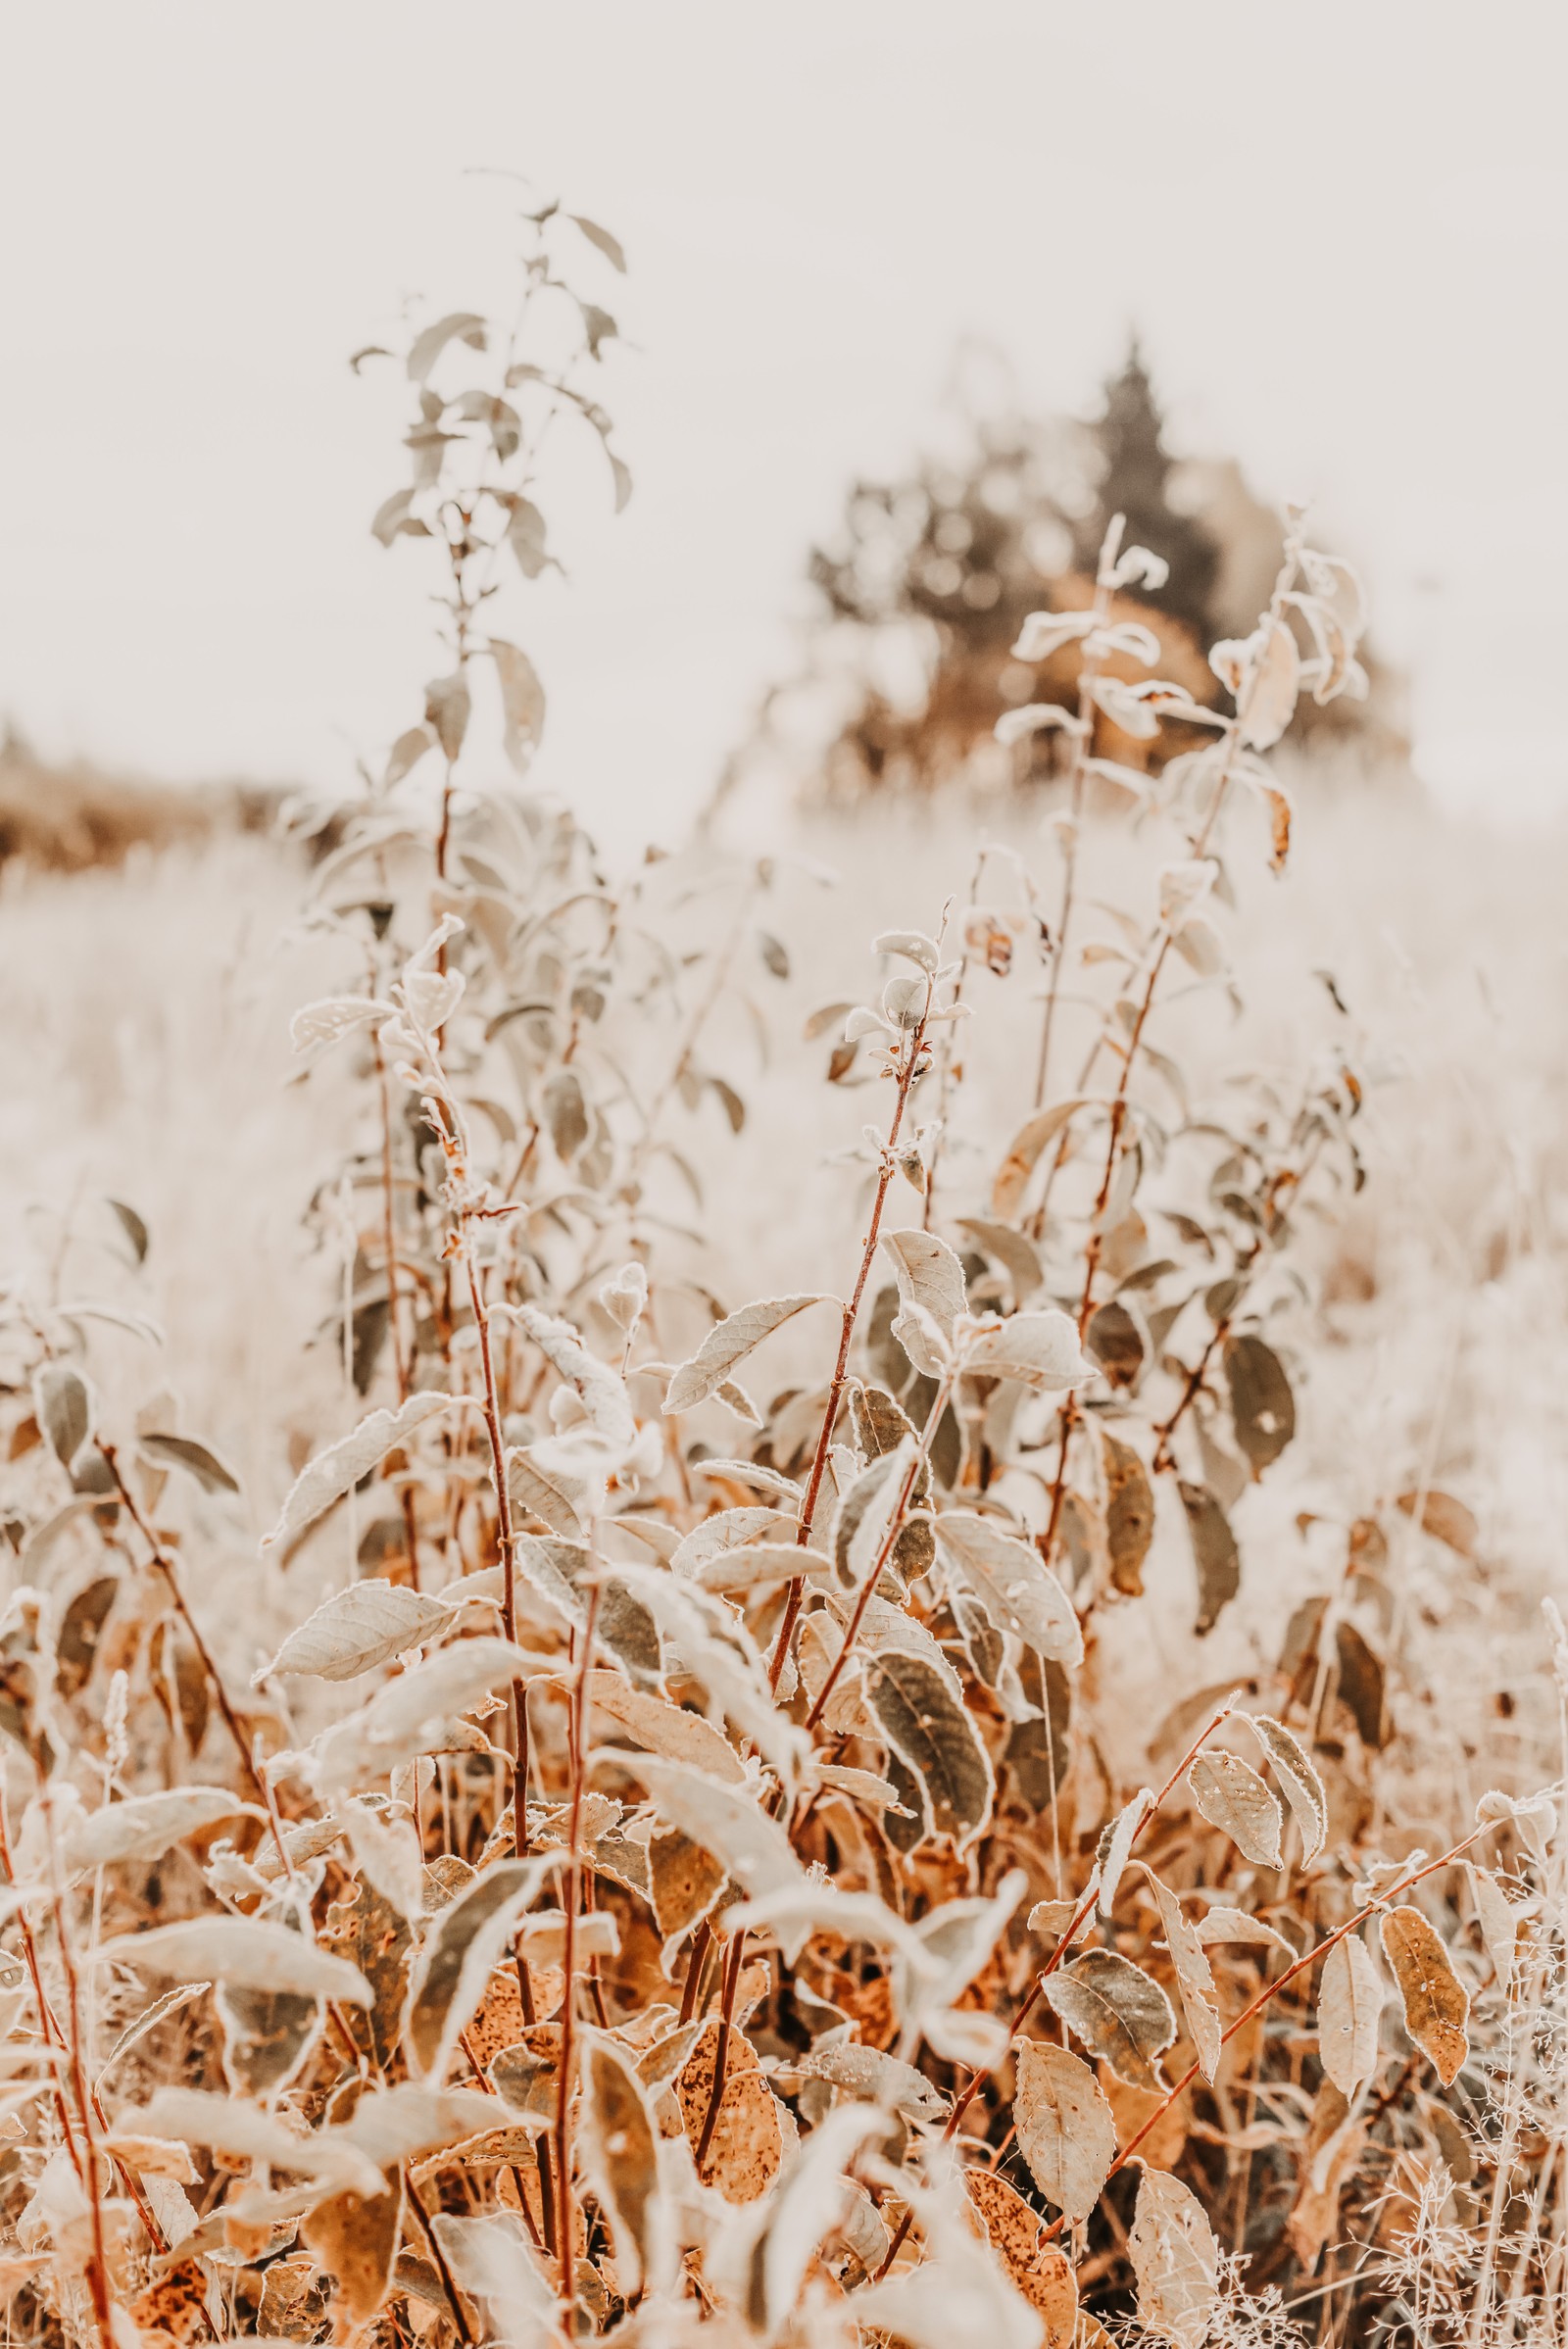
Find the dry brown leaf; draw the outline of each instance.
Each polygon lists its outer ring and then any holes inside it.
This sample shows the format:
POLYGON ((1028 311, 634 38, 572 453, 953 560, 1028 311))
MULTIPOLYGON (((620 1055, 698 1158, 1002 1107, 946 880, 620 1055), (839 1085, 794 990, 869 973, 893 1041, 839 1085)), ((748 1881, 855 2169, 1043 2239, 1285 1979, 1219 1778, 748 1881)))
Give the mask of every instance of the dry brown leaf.
POLYGON ((644 2090, 624 2053, 606 2034, 593 2033, 583 2047, 580 2132, 580 2161, 612 2232, 617 2288, 623 2298, 634 2298, 648 2278, 661 2273, 664 2209, 660 2192, 659 2136, 644 2090))
POLYGON ((1118 2150, 1124 2150, 1137 2142, 1137 2158, 1149 2168, 1171 2171, 1181 2162, 1190 2134, 1190 2105, 1186 2093, 1167 2104, 1164 2093, 1136 2087, 1116 2078, 1107 2066, 1101 2066, 1101 2083, 1113 2116, 1118 2150))
MULTIPOLYGON (((700 2178, 704 2184, 713 2186, 731 2203, 750 2203, 765 2192, 781 2167, 783 2140, 778 2104, 760 2070, 759 2058, 743 2033, 730 2030, 726 2070, 717 2119, 700 2178)), ((720 2023, 713 2017, 706 2025, 674 2086, 694 2155, 705 2126, 714 2080, 720 2023)))
POLYGON ((1479 1542, 1479 1526, 1473 1512, 1453 1495, 1442 1491, 1410 1492, 1398 1495, 1397 1505, 1403 1514, 1420 1523, 1423 1529, 1467 1560, 1475 1558, 1479 1542))
POLYGON ((963 2173, 963 2186, 983 2225, 985 2232, 1015 2287, 1039 2315, 1045 2327, 1041 2349, 1073 2349, 1077 2320, 1077 2287, 1070 2260, 1054 2244, 1041 2241, 1043 2227, 1040 2217, 1006 2180, 986 2170, 972 2167, 963 2173))
POLYGON ((387 2173, 387 2192, 368 2199, 351 2192, 337 2195, 318 2205, 303 2222, 302 2234, 322 2265, 337 2279, 346 2314, 354 2325, 365 2324, 380 2310, 387 2293, 401 2235, 403 2195, 401 2172, 395 2169, 387 2173))
POLYGON ((1281 1722, 1266 1714, 1249 1716, 1250 1725, 1265 1749, 1302 1837, 1302 1865, 1309 1864, 1323 1848, 1328 1833, 1328 1801, 1320 1775, 1303 1745, 1281 1722))
POLYGON ((1105 1523, 1112 1580, 1117 1592, 1133 1597, 1143 1591, 1143 1568, 1152 1544, 1154 1525, 1153 1492, 1140 1453, 1107 1431, 1101 1436, 1106 1492, 1105 1523))
POLYGON ((1517 1937, 1521 1914, 1491 1872, 1471 1864, 1468 1869, 1483 1943, 1494 1964, 1498 1987, 1505 1996, 1509 1992, 1517 1959, 1517 1937))
POLYGON ((1368 2133, 1365 2123, 1350 2120, 1348 2100, 1332 2080, 1325 2080, 1318 2091, 1298 2173, 1298 2192, 1286 2226, 1293 2252, 1306 2275, 1314 2272, 1326 2241, 1338 2230, 1340 2198, 1359 2160, 1368 2133))
POLYGON ((1385 1912, 1380 1921, 1380 1936, 1403 2001, 1405 2026, 1411 2039, 1429 2057, 1445 2086, 1451 2085, 1468 2057, 1468 1994, 1454 1971, 1444 1943, 1420 1909, 1405 1904, 1385 1912))
POLYGON ((213 2328, 208 2320, 206 2276, 200 2263, 194 2259, 182 2259, 171 2267, 131 2303, 125 2313, 140 2334, 163 2334, 182 2348, 212 2339, 213 2328))

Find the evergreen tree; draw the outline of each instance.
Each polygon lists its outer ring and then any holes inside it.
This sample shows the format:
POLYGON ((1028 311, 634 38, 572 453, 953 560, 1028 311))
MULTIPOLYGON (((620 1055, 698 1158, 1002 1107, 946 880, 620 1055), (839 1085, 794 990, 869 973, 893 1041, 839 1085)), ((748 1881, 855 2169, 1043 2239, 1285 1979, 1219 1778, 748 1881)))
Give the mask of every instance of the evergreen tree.
POLYGON ((1101 462, 1096 505, 1076 534, 1079 566, 1092 573, 1108 521, 1118 512, 1127 516, 1126 542, 1147 546, 1169 563, 1169 584, 1151 600, 1188 624, 1201 644, 1214 633, 1210 604, 1220 563, 1220 549, 1200 523, 1171 506, 1167 489, 1173 461, 1162 444, 1162 417, 1135 335, 1120 372, 1106 382, 1104 414, 1090 427, 1101 462))

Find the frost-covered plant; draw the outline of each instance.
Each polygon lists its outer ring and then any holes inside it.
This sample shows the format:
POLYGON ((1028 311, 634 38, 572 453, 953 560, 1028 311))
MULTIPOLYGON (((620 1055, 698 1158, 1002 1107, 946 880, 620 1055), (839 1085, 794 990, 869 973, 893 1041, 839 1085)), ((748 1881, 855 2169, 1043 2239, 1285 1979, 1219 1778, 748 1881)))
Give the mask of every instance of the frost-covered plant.
POLYGON ((874 941, 878 983, 844 1021, 829 1074, 881 1091, 858 1256, 823 1265, 802 1231, 797 1290, 714 1299, 679 1194, 746 1179, 708 1136, 700 1173, 666 1128, 677 1107, 738 1128, 746 1105, 705 1055, 749 956, 782 976, 789 953, 757 919, 775 868, 607 871, 568 812, 520 787, 543 721, 543 690, 502 612, 552 559, 535 467, 557 421, 610 434, 592 388, 614 326, 564 275, 568 237, 622 266, 606 231, 552 209, 533 218, 519 318, 454 313, 413 339, 413 473, 375 519, 440 562, 446 664, 314 873, 309 915, 342 971, 294 1025, 311 1082, 349 1089, 365 1117, 352 1161, 319 1195, 353 1241, 341 1336, 364 1416, 299 1467, 240 1604, 208 1574, 233 1475, 164 1398, 97 1394, 87 1307, 18 1296, 7 1327, 16 1575, 0 1633, 8 2076, 0 2266, 18 2340, 696 2341, 942 2343, 983 2330, 1004 2349, 1067 2349, 1137 2330, 1183 2347, 1332 2336, 1535 2340, 1562 2296, 1563 1850, 1552 1799, 1500 1794, 1391 1855, 1374 1806, 1401 1737, 1384 1515, 1398 1510, 1461 1557, 1477 1536, 1450 1494, 1347 1495, 1344 1580, 1290 1606, 1277 1662, 1194 1693, 1142 1732, 1122 1719, 1105 1626, 1143 1591, 1165 1492, 1190 1539, 1200 1631, 1218 1624, 1243 1583, 1231 1506, 1292 1443, 1301 1218, 1354 1176, 1358 1080, 1335 1052, 1291 1096, 1249 1078, 1222 1112, 1189 1098, 1180 997, 1226 990, 1231 803, 1260 800, 1276 863, 1289 853, 1290 804, 1265 762, 1303 689, 1328 698, 1352 676, 1359 593, 1293 514, 1275 595, 1251 637, 1214 650, 1229 711, 1102 672, 1153 652, 1108 604, 1152 560, 1110 532, 1094 611, 1030 622, 1026 658, 1069 625, 1083 642, 1082 709, 1022 713, 1072 737, 1059 898, 985 855, 965 903, 874 941), (963 1190, 986 983, 1020 985, 1032 938, 1047 955, 1041 1027, 984 1197, 963 1190), (1077 859, 1091 784, 1122 789, 1169 852, 1086 940, 1077 859), (1212 737, 1149 779, 1092 756, 1094 707, 1137 738, 1169 723, 1212 737), (1148 1787, 1118 1782, 1127 1746, 1153 1757, 1148 1787))

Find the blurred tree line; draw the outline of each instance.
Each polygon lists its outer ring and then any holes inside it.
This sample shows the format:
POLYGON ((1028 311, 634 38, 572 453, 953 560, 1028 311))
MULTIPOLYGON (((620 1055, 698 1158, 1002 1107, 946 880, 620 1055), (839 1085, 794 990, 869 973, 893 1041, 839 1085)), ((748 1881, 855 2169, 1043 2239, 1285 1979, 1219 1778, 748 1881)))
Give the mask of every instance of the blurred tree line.
MULTIPOLYGON (((1269 594, 1284 542, 1278 514, 1253 497, 1235 462, 1186 460, 1171 454, 1152 377, 1135 338, 1094 420, 1029 419, 1015 406, 970 406, 955 452, 921 461, 900 480, 855 482, 834 539, 813 549, 808 563, 820 614, 808 639, 808 675, 769 699, 762 731, 775 730, 782 703, 804 684, 830 687, 835 723, 822 771, 833 797, 934 788, 955 777, 1025 784, 1049 779, 1063 757, 1063 736, 1044 732, 1004 753, 992 736, 998 714, 1012 704, 1077 700, 1077 646, 1032 667, 1011 653, 1025 615, 1040 609, 1078 610, 1090 603, 1099 551, 1112 514, 1126 516, 1125 542, 1145 545, 1168 563, 1169 579, 1156 598, 1130 589, 1116 604, 1154 628, 1162 646, 1159 670, 1210 705, 1220 692, 1205 656, 1211 642, 1248 633, 1269 594)), ((1293 734, 1302 745, 1354 744, 1371 761, 1401 758, 1408 748, 1400 719, 1398 680, 1372 657, 1368 698, 1317 706, 1305 695, 1293 734)), ((1102 718, 1097 750, 1140 766, 1191 745, 1169 727, 1154 746, 1136 743, 1102 718)))

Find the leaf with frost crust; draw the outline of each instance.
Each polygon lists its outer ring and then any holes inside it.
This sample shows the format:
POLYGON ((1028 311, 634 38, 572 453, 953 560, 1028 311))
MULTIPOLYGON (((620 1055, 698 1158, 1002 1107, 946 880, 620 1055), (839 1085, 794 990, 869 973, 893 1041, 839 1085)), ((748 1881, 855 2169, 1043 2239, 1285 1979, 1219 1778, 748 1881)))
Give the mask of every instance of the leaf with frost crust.
POLYGON ((617 2288, 624 2297, 635 2298, 647 2276, 657 2288, 664 2278, 670 2249, 667 2205, 660 2190, 659 2131, 645 2091, 626 2053, 609 2036, 594 2031, 584 2036, 578 2144, 582 2167, 611 2231, 617 2288))
POLYGON ((1175 1972, 1178 1995, 1203 2079, 1212 2084, 1222 2049, 1217 1990, 1201 1937, 1182 1910, 1178 1899, 1152 1872, 1147 1871, 1159 1909, 1166 1945, 1175 1972))
POLYGON ((736 1883, 753 1898, 801 1890, 808 1882, 782 1827, 760 1807, 758 1791, 721 1785, 689 1765, 608 1747, 617 1761, 646 1786, 660 1816, 708 1850, 725 1866, 736 1883))
POLYGON ((1303 1745, 1285 1726, 1269 1715, 1250 1715, 1250 1724, 1267 1753, 1302 1836, 1302 1865, 1308 1864, 1323 1849, 1328 1834, 1328 1800, 1319 1773, 1303 1745))
POLYGON ((1232 1906, 1216 1904, 1208 1909, 1196 1928, 1200 1941, 1204 1947, 1229 1942, 1261 1946, 1272 1945, 1281 1949, 1294 1961, 1298 1953, 1286 1937, 1263 1920, 1232 1906))
POLYGON ((1405 2028, 1412 2041, 1428 2056, 1445 2086, 1451 2085, 1468 2057, 1468 1993, 1454 1971, 1443 1941, 1420 1909, 1406 1905, 1387 1910, 1380 1919, 1380 1936, 1403 2001, 1405 2028))
POLYGON ((1237 1756, 1220 1748, 1199 1753, 1188 1770, 1188 1785, 1197 1807, 1206 1822, 1222 1830, 1252 1864, 1278 1870, 1282 1863, 1283 1813, 1279 1802, 1259 1776, 1237 1756))
POLYGON ((1015 1635, 1042 1656, 1072 1668, 1082 1662, 1084 1651, 1080 1625, 1070 1597, 1031 1544, 998 1526, 994 1520, 967 1511, 944 1511, 936 1521, 937 1540, 996 1629, 1015 1635))
POLYGON ((351 2120, 342 2128, 323 2133, 326 2143, 347 2142, 383 2171, 400 2162, 416 2159, 493 2129, 498 2115, 497 2100, 486 2092, 465 2087, 434 2089, 409 2081, 392 2086, 366 2090, 355 2105, 351 2120))
POLYGON ((371 1987, 359 1969, 272 1920, 213 1914, 113 1938, 100 1944, 92 1954, 93 1964, 120 1963, 137 1970, 189 1981, 202 1977, 235 1987, 340 2001, 367 2007, 375 2003, 371 1987))
POLYGON ((961 1852, 990 1821, 995 1783, 989 1756, 968 1708, 952 1692, 942 1672, 920 1655, 886 1652, 871 1657, 864 1666, 864 1695, 889 1745, 925 1786, 934 1832, 951 1835, 961 1852))
POLYGON ((853 2097, 882 2106, 887 2111, 918 2124, 942 2121, 952 2101, 909 2063, 873 2046, 838 2041, 826 2045, 818 2044, 798 2065, 802 2078, 822 2080, 853 2097))
POLYGON ((73 1823, 64 1839, 63 1856, 68 1867, 76 1871, 122 1860, 158 1858, 184 1837, 228 1819, 247 1817, 266 1821, 266 1811, 219 1786, 177 1787, 106 1805, 73 1823))
POLYGON ((514 1309, 519 1322, 559 1377, 577 1394, 595 1435, 609 1447, 623 1455, 637 1443, 636 1421, 624 1383, 617 1373, 589 1350, 572 1326, 528 1304, 514 1309))
POLYGON ((1182 2349, 1199 2349, 1209 2337, 1210 2322, 1218 2304, 1218 2250, 1209 2221, 1193 2192, 1171 2174, 1145 2166, 1141 2177, 1134 2224, 1127 2242, 1137 2280, 1139 2316, 1145 2325, 1182 2349))
POLYGON ((257 2160, 342 2190, 377 2196, 386 2190, 380 2172, 342 2132, 327 2130, 307 2134, 293 2130, 281 2118, 239 2096, 165 2085, 145 2108, 121 2113, 118 2126, 138 2134, 208 2146, 243 2160, 257 2160))
POLYGON ((438 1600, 426 1597, 408 1587, 377 1578, 357 1582, 323 1601, 306 1621, 287 1637, 272 1661, 252 1677, 256 1687, 272 1675, 310 1677, 343 1682, 359 1676, 428 1639, 436 1630, 452 1620, 452 1610, 438 1600))
POLYGON ((384 1685, 365 1707, 320 1734, 310 1750, 310 1771, 318 1792, 357 1788, 365 1778, 388 1773, 425 1749, 423 1741, 437 1722, 466 1712, 494 1690, 512 1681, 559 1671, 560 1658, 536 1656, 501 1639, 483 1635, 436 1651, 384 1685))
POLYGON ((1100 1882, 1097 1904, 1101 1918, 1107 1921, 1112 1917, 1120 1882, 1128 1861, 1133 1841, 1156 1804, 1152 1788, 1143 1787, 1137 1791, 1103 1833, 1099 1849, 1100 1882))
POLYGON ((698 1713, 630 1688, 617 1672, 594 1669, 587 1677, 587 1692, 592 1708, 607 1714, 653 1753, 689 1765, 721 1784, 742 1784, 746 1775, 740 1759, 721 1733, 698 1713))
POLYGON ((419 2070, 439 2080, 452 2049, 483 1997, 491 1972, 508 1943, 517 1918, 565 1856, 563 1850, 552 1850, 527 1860, 500 1861, 474 1880, 439 1916, 429 1930, 410 1985, 404 2017, 403 2043, 419 2070))
POLYGON ((1510 1900, 1493 1874, 1471 1864, 1468 1869, 1482 1939, 1494 1967, 1498 1988, 1505 1996, 1510 1988, 1517 1958, 1517 1937, 1521 1912, 1510 1900))
POLYGON ((1084 1355, 1072 1317, 1054 1306, 1045 1310, 1019 1312, 1000 1324, 983 1328, 967 1343, 962 1365, 966 1375, 1013 1379, 1035 1392, 1060 1393, 1082 1386, 1098 1375, 1098 1366, 1084 1355))
POLYGON ((881 1245, 893 1262, 902 1306, 890 1330, 919 1373, 939 1378, 949 1365, 921 1315, 928 1316, 941 1343, 951 1349, 956 1319, 967 1309, 966 1284, 959 1258, 938 1236, 913 1228, 883 1235, 881 1245))
POLYGON ((1337 1943, 1324 1962, 1318 1989, 1317 2022, 1321 2059, 1326 2076, 1348 2101, 1375 2071, 1378 2055, 1379 2027, 1384 1991, 1374 1959, 1359 1934, 1352 1933, 1337 1943))
POLYGON ((1020 2150, 1042 2194, 1073 2223, 1087 2219, 1097 2203, 1116 2152, 1116 2129, 1111 2108, 1091 2067, 1066 2049, 1048 2041, 1025 2039, 1018 2044, 1013 2115, 1020 2150))
POLYGON ((431 1391, 412 1395, 396 1411, 380 1409, 370 1413, 351 1434, 316 1456, 301 1473, 284 1501, 279 1521, 260 1544, 264 1553, 291 1542, 406 1441, 424 1420, 454 1405, 460 1398, 431 1391))
POLYGON ((715 1394, 731 1373, 759 1345, 799 1312, 818 1302, 835 1301, 821 1292, 755 1301, 724 1318, 710 1331, 695 1354, 675 1368, 662 1406, 666 1414, 689 1410, 715 1394))
POLYGON ((1051 2007, 1089 2049, 1129 2084, 1156 2092, 1162 2085, 1157 2059, 1175 2038, 1176 2017, 1161 1986, 1117 1951, 1091 1949, 1044 1981, 1044 1993, 1051 2007))

